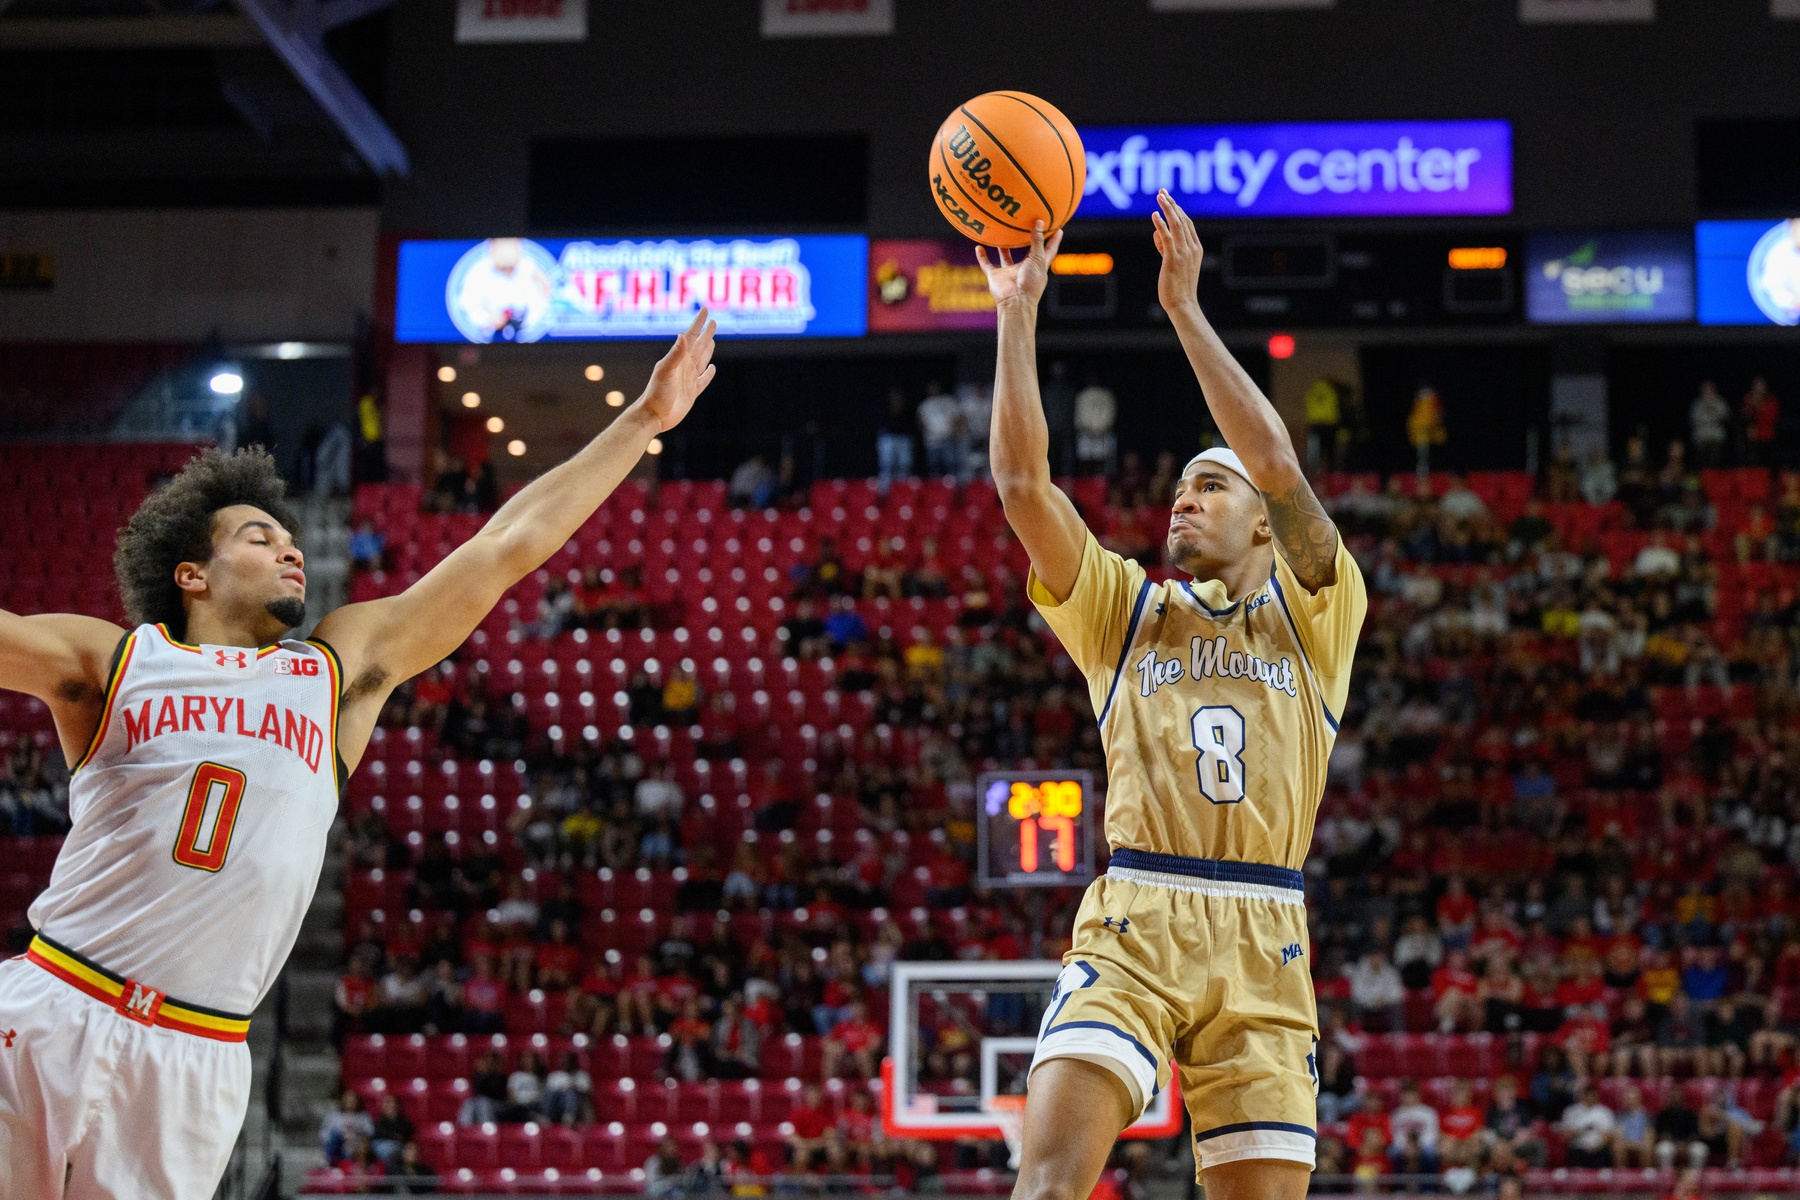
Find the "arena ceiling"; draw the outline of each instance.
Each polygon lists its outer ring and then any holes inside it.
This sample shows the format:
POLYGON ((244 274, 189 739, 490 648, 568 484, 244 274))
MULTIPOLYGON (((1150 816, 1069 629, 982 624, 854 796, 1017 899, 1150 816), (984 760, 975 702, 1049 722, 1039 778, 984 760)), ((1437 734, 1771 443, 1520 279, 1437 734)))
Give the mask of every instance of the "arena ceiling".
POLYGON ((0 163, 0 205, 109 203, 109 184, 121 203, 192 200, 176 180, 300 182, 360 181, 372 196, 376 180, 409 175, 410 156, 378 108, 385 67, 385 0, 0 0, 0 163))

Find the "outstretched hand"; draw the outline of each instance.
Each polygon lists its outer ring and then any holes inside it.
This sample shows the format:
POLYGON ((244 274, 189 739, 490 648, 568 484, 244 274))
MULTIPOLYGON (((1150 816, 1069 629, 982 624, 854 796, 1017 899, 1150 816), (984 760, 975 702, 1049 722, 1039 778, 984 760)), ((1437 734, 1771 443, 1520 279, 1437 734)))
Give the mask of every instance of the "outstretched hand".
POLYGON ((649 383, 638 402, 656 421, 659 432, 665 432, 681 422, 691 409, 695 400, 713 379, 716 369, 711 361, 715 345, 716 323, 710 320, 707 309, 702 308, 686 331, 679 335, 667 354, 656 364, 649 383))
POLYGON ((1158 212, 1152 214, 1154 244, 1163 258, 1158 283, 1158 297, 1165 311, 1173 314, 1178 307, 1197 303, 1197 288, 1204 251, 1192 221, 1165 189, 1157 193, 1158 212))
POLYGON ((1047 285, 1050 265, 1062 243, 1063 231, 1059 230, 1045 241, 1043 221, 1034 222, 1030 248, 1017 264, 1011 261, 1009 251, 1000 248, 994 251, 996 261, 990 263, 987 248, 978 245, 976 249, 978 261, 986 276, 990 290, 997 304, 1014 297, 1023 297, 1035 302, 1040 299, 1047 285))

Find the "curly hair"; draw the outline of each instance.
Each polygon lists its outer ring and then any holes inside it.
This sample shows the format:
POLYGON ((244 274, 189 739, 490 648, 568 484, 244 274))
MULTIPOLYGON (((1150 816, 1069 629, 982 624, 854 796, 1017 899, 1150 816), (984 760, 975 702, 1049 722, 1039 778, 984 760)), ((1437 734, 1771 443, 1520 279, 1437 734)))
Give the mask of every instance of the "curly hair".
POLYGON ((152 492, 120 531, 113 564, 129 624, 164 623, 177 638, 185 637, 187 618, 181 589, 175 584, 174 569, 182 562, 209 562, 213 551, 214 519, 218 510, 235 505, 251 505, 269 513, 298 540, 300 527, 286 496, 286 485, 269 453, 258 445, 227 454, 210 447, 189 461, 171 481, 152 492))

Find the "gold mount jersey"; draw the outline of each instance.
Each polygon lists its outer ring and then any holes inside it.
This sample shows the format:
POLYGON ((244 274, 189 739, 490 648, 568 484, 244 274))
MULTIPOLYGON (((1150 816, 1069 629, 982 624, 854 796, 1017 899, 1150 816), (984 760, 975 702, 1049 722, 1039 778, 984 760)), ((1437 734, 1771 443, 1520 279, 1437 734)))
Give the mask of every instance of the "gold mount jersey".
POLYGON ((1150 581, 1142 567, 1102 548, 1090 533, 1073 591, 1060 605, 1032 573, 1030 597, 1087 679, 1107 758, 1106 836, 1112 847, 1299 869, 1307 854, 1367 599, 1360 569, 1339 540, 1334 585, 1309 594, 1277 550, 1269 581, 1231 604, 1219 582, 1150 581))
POLYGON ((144 625, 124 639, 109 681, 103 718, 70 783, 71 830, 58 856, 49 887, 30 908, 30 922, 46 938, 116 973, 200 1006, 229 1013, 249 1014, 271 987, 291 949, 317 884, 340 793, 335 721, 341 687, 335 654, 321 643, 293 640, 259 649, 178 644, 161 626, 144 625))

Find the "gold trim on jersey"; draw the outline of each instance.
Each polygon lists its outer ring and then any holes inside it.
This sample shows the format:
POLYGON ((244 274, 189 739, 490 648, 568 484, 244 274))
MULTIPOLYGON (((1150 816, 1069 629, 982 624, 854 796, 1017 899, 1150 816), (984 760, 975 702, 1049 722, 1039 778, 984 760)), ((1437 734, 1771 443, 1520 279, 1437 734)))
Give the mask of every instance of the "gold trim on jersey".
POLYGON ((103 713, 87 748, 70 770, 71 777, 89 763, 100 747, 110 727, 110 720, 117 694, 127 666, 135 649, 138 634, 132 632, 124 638, 105 690, 103 713))
POLYGON ((337 782, 341 788, 346 781, 348 773, 344 768, 338 746, 338 728, 341 712, 341 700, 343 685, 343 668, 335 649, 321 639, 309 638, 305 643, 316 647, 324 653, 331 677, 331 716, 330 720, 332 761, 337 782))
MULTIPOLYGON (((110 972, 73 951, 51 941, 40 934, 33 938, 25 957, 82 992, 115 1007, 124 1007, 127 988, 134 983, 110 972)), ((163 995, 149 1023, 216 1040, 239 1042, 246 1040, 251 1019, 174 1001, 163 995)))

